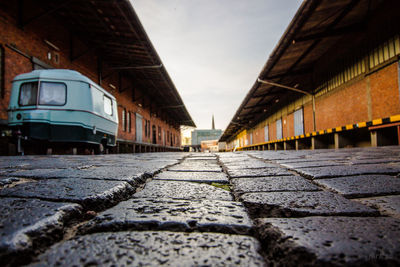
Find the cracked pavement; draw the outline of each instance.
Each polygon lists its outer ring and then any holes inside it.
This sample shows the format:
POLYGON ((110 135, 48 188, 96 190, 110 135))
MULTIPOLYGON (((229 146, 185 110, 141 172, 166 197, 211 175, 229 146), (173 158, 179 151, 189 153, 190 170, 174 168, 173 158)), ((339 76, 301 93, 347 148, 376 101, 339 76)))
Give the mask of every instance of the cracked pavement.
POLYGON ((117 266, 129 265, 140 266, 300 266, 308 265, 351 266, 399 266, 400 259, 400 146, 391 147, 288 151, 249 151, 230 153, 154 153, 87 156, 46 156, 0 157, 0 260, 3 266, 27 265, 32 266, 117 266))

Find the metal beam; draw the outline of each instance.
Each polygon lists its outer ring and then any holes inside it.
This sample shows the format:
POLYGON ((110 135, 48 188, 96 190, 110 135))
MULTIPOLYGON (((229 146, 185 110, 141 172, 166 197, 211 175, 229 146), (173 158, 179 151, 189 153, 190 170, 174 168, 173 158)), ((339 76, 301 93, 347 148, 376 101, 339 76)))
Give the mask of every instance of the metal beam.
MULTIPOLYGON (((24 27, 30 23, 31 23, 44 17, 55 12, 56 11, 61 8, 73 1, 74 0, 67 0, 65 1, 60 3, 51 9, 45 11, 40 14, 26 20, 24 20, 23 16, 19 17, 18 21, 19 27, 23 28, 24 27)), ((21 2, 23 2, 23 0, 19 0, 19 4, 21 2)))
POLYGON ((310 67, 302 69, 294 70, 290 72, 285 71, 284 73, 278 74, 272 76, 268 76, 265 78, 271 80, 274 79, 280 79, 284 77, 297 76, 304 75, 309 73, 312 72, 313 68, 311 67, 310 67))
POLYGON ((251 106, 245 107, 242 109, 250 109, 260 107, 266 106, 268 104, 266 103, 261 103, 259 104, 253 105, 251 106))
POLYGON ((314 94, 309 93, 309 92, 292 87, 283 85, 276 83, 268 81, 262 80, 259 78, 256 80, 260 83, 267 84, 273 86, 282 88, 297 92, 307 95, 311 96, 314 94))
POLYGON ((322 32, 307 35, 296 38, 294 40, 295 43, 325 38, 328 37, 340 36, 341 35, 355 32, 359 32, 363 30, 363 27, 366 25, 363 23, 358 23, 344 27, 339 28, 330 30, 328 31, 326 30, 322 32))

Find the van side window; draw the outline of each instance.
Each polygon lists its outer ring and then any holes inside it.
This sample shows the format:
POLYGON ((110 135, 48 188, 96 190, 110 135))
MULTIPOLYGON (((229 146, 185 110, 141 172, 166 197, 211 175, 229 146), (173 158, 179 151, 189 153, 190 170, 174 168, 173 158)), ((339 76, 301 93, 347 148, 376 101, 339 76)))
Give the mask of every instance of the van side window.
POLYGON ((106 114, 111 115, 112 115, 112 102, 111 98, 108 97, 104 95, 104 110, 106 114))
POLYGON ((23 83, 20 88, 19 103, 20 106, 23 106, 36 105, 37 100, 37 96, 38 82, 30 82, 26 83, 23 83))
POLYGON ((66 86, 64 83, 46 82, 40 82, 39 104, 40 105, 49 105, 62 106, 66 104, 66 86))

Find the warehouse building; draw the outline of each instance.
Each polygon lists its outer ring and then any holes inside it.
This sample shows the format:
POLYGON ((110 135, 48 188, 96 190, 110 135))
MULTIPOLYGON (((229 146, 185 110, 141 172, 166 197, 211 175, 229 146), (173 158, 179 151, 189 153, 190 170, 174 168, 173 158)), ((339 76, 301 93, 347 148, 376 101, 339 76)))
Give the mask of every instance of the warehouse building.
POLYGON ((91 1, 49 0, 38 1, 30 0, 19 0, 17 1, 1 1, 0 6, 0 124, 1 138, 0 142, 1 154, 11 153, 14 149, 10 143, 10 133, 7 127, 7 110, 10 96, 11 82, 16 75, 38 69, 70 69, 78 71, 100 85, 116 97, 118 104, 119 126, 116 150, 120 152, 144 152, 178 150, 180 146, 180 125, 195 126, 178 92, 140 22, 129 0, 91 1))
POLYGON ((227 150, 259 150, 335 148, 363 146, 398 145, 400 141, 400 111, 399 62, 400 48, 398 14, 400 2, 392 0, 308 0, 303 2, 287 29, 271 54, 256 80, 235 114, 219 141, 227 141, 227 150))

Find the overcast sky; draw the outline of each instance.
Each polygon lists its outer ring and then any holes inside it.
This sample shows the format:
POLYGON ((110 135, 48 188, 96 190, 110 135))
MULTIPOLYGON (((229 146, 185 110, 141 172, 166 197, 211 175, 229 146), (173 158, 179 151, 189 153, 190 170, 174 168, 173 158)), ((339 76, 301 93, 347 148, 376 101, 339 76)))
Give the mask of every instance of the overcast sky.
POLYGON ((173 81, 194 121, 199 129, 211 129, 211 116, 214 113, 216 128, 224 130, 227 126, 247 93, 255 82, 263 66, 303 0, 131 0, 132 4, 153 44, 173 81))

